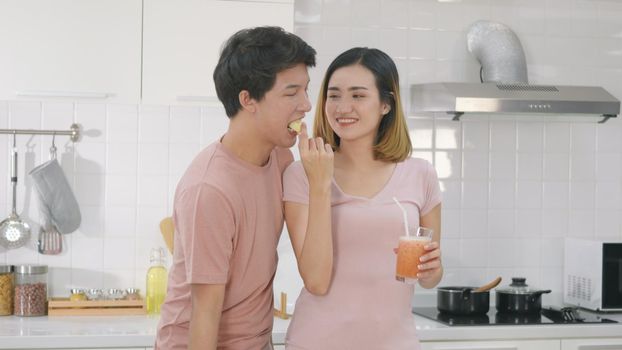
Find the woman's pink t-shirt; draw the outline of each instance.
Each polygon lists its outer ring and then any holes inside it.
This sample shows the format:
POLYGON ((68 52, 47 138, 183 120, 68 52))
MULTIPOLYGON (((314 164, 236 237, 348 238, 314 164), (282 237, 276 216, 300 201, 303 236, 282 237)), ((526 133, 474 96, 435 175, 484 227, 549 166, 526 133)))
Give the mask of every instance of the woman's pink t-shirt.
MULTIPOLYGON (((334 259, 333 276, 328 294, 316 297, 303 288, 296 303, 295 311, 286 336, 286 348, 293 350, 372 349, 411 350, 420 348, 411 309, 411 300, 414 290, 413 286, 395 280, 396 255, 392 249, 397 247, 399 236, 404 235, 403 214, 391 197, 396 197, 407 210, 409 225, 418 227, 419 217, 426 214, 441 202, 441 195, 436 172, 430 163, 422 159, 411 158, 397 165, 391 177, 383 189, 371 199, 345 194, 333 180, 332 187, 332 231, 334 239, 334 259)), ((308 182, 301 163, 295 161, 284 173, 284 200, 308 205, 308 182)))

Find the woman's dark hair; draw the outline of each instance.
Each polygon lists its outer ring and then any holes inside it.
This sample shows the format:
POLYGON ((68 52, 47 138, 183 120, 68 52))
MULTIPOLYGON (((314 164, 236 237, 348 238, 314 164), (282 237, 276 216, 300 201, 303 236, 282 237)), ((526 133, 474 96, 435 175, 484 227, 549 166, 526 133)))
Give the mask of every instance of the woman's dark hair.
POLYGON ((331 62, 325 74, 319 96, 313 128, 315 137, 321 137, 335 149, 339 149, 340 139, 331 128, 326 115, 325 108, 329 82, 333 74, 337 69, 354 65, 360 65, 366 68, 373 74, 379 94, 380 100, 390 106, 390 110, 382 119, 378 128, 374 145, 374 158, 392 162, 400 162, 411 156, 412 146, 400 97, 399 76, 395 63, 387 54, 377 49, 361 47, 346 50, 331 62))
POLYGON ((309 67, 315 66, 315 59, 316 51, 299 37, 278 27, 257 27, 238 31, 224 43, 218 63, 214 71, 213 77, 218 98, 223 103, 227 116, 231 118, 236 115, 241 108, 239 101, 239 93, 244 90, 248 91, 251 98, 261 100, 273 86, 278 72, 302 63, 309 67))

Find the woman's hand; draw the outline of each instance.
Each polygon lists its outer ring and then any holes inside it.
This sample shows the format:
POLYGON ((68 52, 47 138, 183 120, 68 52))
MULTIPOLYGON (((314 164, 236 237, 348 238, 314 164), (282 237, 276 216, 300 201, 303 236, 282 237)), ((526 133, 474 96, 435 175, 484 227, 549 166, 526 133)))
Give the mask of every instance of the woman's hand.
POLYGON ((438 242, 433 241, 425 245, 426 254, 421 256, 419 266, 419 271, 417 275, 420 284, 425 287, 429 282, 434 281, 433 283, 436 285, 439 274, 442 274, 441 254, 440 247, 438 242))
POLYGON ((333 176, 334 168, 333 162, 334 158, 332 147, 324 142, 323 138, 308 138, 306 123, 303 123, 299 137, 298 146, 303 166, 309 182, 310 189, 329 190, 333 176))

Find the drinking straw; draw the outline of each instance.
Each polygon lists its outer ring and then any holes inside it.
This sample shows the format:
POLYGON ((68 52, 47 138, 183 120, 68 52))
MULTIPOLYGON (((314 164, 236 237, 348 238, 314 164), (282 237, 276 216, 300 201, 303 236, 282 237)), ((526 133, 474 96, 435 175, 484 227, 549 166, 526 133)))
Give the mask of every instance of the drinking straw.
POLYGON ((401 210, 403 215, 404 226, 405 230, 406 236, 410 236, 410 234, 408 228, 408 224, 407 213, 405 209, 399 202, 396 197, 392 197, 392 198, 401 210))

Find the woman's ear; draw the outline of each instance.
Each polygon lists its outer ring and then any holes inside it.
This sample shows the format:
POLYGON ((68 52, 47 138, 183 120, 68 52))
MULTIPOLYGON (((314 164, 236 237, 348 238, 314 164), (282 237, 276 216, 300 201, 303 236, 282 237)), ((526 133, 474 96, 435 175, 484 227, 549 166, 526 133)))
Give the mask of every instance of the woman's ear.
POLYGON ((256 103, 255 99, 252 98, 247 90, 241 90, 238 96, 239 102, 242 108, 243 109, 251 113, 255 113, 256 111, 256 103))
POLYGON ((382 115, 384 116, 388 114, 391 110, 391 108, 390 104, 386 103, 383 103, 382 111, 382 115))

